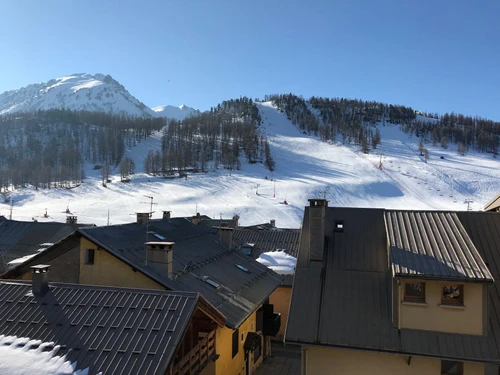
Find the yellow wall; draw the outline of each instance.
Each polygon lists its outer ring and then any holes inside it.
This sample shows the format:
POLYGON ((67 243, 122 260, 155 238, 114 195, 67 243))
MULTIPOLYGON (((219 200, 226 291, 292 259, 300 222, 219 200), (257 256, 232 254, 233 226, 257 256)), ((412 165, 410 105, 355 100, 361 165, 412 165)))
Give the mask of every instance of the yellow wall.
MULTIPOLYGON (((232 359, 232 336, 234 331, 227 327, 219 328, 216 333, 216 342, 217 352, 220 356, 216 363, 216 375, 232 375, 245 374, 245 358, 243 345, 248 332, 255 332, 256 324, 256 311, 239 327, 239 347, 238 354, 232 359)), ((250 373, 252 373, 261 363, 264 356, 264 338, 261 344, 261 355, 258 361, 254 365, 253 353, 249 353, 250 373)), ((269 346, 269 342, 266 344, 269 346)))
MULTIPOLYGON (((441 371, 441 361, 437 359, 432 359, 417 357, 412 357, 409 367, 407 362, 408 357, 404 356, 380 353, 317 347, 306 347, 305 361, 306 371, 306 375, 339 374, 345 375, 354 374, 387 375, 397 374, 414 375, 440 375, 441 371)), ((484 375, 484 365, 472 363, 464 363, 464 375, 484 375)))
POLYGON ((281 327, 279 333, 272 339, 283 340, 287 322, 292 288, 283 286, 278 288, 271 294, 270 299, 270 303, 274 305, 274 312, 281 313, 281 327))
POLYGON ((82 237, 80 244, 80 284, 111 286, 151 289, 158 289, 163 290, 167 288, 149 278, 138 271, 134 271, 131 267, 104 250, 98 250, 96 245, 82 237), (84 253, 85 249, 95 249, 94 264, 90 265, 84 264, 84 253))
MULTIPOLYGON (((404 281, 402 279, 400 299, 401 327, 454 333, 483 335, 483 284, 473 283, 463 283, 464 287, 464 307, 446 306, 440 306, 441 300, 442 286, 451 284, 443 282, 422 280, 420 282, 425 282, 426 304, 411 304, 403 302, 404 296, 404 281)), ((417 283, 417 280, 410 280, 417 283)))

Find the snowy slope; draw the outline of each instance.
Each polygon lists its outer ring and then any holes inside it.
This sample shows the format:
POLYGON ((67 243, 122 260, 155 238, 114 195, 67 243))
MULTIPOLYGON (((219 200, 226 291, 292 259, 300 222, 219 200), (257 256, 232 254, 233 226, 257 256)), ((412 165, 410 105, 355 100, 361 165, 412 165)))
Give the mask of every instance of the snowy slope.
MULTIPOLYGON (((382 142, 376 151, 367 155, 360 152, 358 146, 326 143, 313 136, 304 135, 279 111, 269 103, 257 103, 263 121, 262 130, 268 137, 273 157, 276 163, 276 171, 272 174, 260 164, 249 165, 242 160, 242 170, 231 172, 221 169, 204 174, 189 175, 188 179, 167 180, 145 175, 142 170, 143 162, 149 150, 159 150, 161 133, 155 134, 128 151, 125 155, 133 158, 138 170, 129 183, 120 183, 117 169, 107 188, 102 187, 99 174, 88 165, 85 172, 88 177, 83 185, 70 190, 39 190, 26 189, 13 192, 13 220, 63 221, 67 204, 80 222, 104 225, 109 221, 114 224, 133 221, 135 212, 148 212, 149 206, 144 195, 153 196, 155 204, 153 218, 161 218, 161 210, 172 210, 172 216, 190 216, 197 212, 216 218, 227 218, 239 213, 241 225, 251 225, 275 219, 278 227, 298 228, 301 224, 303 212, 309 198, 326 196, 332 206, 378 207, 406 209, 466 210, 467 205, 463 203, 465 199, 473 200, 471 207, 477 211, 500 191, 500 162, 489 154, 470 153, 460 157, 452 144, 448 150, 426 144, 431 156, 427 164, 418 154, 418 139, 410 138, 395 126, 381 126, 382 142), (380 159, 379 151, 382 153, 383 169, 377 169, 380 159), (47 207, 50 216, 47 220, 42 216, 47 207)), ((9 205, 0 200, 0 215, 9 216, 9 205)))
POLYGON ((147 117, 156 116, 155 112, 134 97, 118 82, 108 75, 98 74, 93 75, 81 73, 54 79, 44 83, 33 84, 17 90, 9 91, 0 94, 0 114, 23 111, 32 111, 59 108, 82 110, 111 112, 120 114, 147 117))
POLYGON ((182 105, 178 107, 170 105, 164 105, 152 108, 158 117, 164 117, 171 118, 179 120, 183 120, 187 117, 199 115, 200 111, 182 104, 182 105))

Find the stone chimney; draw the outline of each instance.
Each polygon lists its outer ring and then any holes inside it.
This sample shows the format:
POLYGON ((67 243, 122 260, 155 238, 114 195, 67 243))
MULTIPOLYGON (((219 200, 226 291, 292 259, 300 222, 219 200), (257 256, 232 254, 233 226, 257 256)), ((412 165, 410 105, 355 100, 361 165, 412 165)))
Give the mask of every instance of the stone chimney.
POLYGON ((49 290, 48 277, 48 273, 50 265, 37 265, 31 267, 32 271, 32 291, 34 295, 43 295, 49 290))
POLYGON ((157 265, 159 266, 168 272, 168 277, 172 279, 173 273, 173 268, 172 264, 173 258, 173 248, 174 242, 145 242, 146 250, 146 264, 151 265, 157 265))
POLYGON ((226 226, 221 226, 225 223, 222 223, 220 228, 219 227, 220 233, 220 242, 221 244, 231 250, 233 241, 232 242, 233 233, 233 229, 226 226))
POLYGON ((233 219, 235 222, 235 227, 238 227, 239 223, 239 217, 240 219, 239 215, 235 215, 234 214, 233 219))
POLYGON ((325 241, 325 216, 328 205, 328 201, 325 199, 309 199, 310 204, 309 211, 309 257, 310 261, 323 261, 323 256, 325 241))
POLYGON ((165 220, 170 221, 171 213, 171 211, 163 211, 163 220, 165 220))
POLYGON ((69 224, 77 224, 77 216, 67 216, 66 219, 66 223, 69 224))
POLYGON ((197 213, 196 215, 192 217, 192 223, 196 225, 201 221, 201 217, 200 213, 197 213))
POLYGON ((272 228, 275 228, 276 227, 275 223, 276 225, 276 221, 275 219, 271 219, 270 222, 272 228))
POLYGON ((147 213, 138 212, 137 214, 136 212, 137 218, 137 223, 144 224, 146 224, 149 219, 149 213, 145 212, 147 213))

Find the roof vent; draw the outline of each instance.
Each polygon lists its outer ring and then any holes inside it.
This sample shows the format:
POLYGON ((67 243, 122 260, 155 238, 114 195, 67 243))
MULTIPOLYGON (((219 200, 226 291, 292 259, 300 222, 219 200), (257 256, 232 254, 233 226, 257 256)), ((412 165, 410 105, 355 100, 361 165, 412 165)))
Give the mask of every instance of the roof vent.
POLYGON ((165 220, 169 221, 171 217, 171 211, 163 211, 163 220, 165 220))
POLYGON ((271 227, 274 228, 276 227, 276 221, 275 219, 271 219, 270 222, 271 227))
POLYGON ((77 216, 74 216, 70 215, 72 216, 67 216, 66 219, 66 223, 69 224, 77 224, 77 216))
POLYGON ((43 295, 49 290, 48 277, 48 272, 51 265, 37 265, 31 267, 32 271, 32 290, 34 295, 43 295))

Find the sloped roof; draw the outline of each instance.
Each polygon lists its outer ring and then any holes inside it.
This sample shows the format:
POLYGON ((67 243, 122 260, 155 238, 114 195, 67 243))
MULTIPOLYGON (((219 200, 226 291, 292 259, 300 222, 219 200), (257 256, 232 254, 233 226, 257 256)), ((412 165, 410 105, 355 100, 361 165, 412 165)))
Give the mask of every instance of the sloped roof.
MULTIPOLYGON (((236 251, 232 251, 219 244, 219 236, 210 233, 208 227, 193 225, 190 221, 183 218, 176 218, 168 220, 150 220, 148 231, 158 234, 168 242, 175 242, 173 249, 173 276, 170 280, 166 271, 154 265, 145 265, 145 248, 146 226, 138 223, 81 229, 79 233, 109 252, 170 290, 177 290, 198 292, 217 308, 227 319, 226 324, 232 328, 236 328, 248 318, 269 296, 280 284, 281 277, 253 259, 236 251), (221 286, 216 288, 203 279, 208 278, 221 286), (238 269, 237 264, 242 265, 248 272, 238 269)), ((149 233, 149 240, 156 239, 153 233, 149 233)))
POLYGON ((89 368, 89 375, 101 373, 108 375, 113 374, 165 374, 188 325, 202 298, 195 293, 116 288, 50 283, 50 290, 43 295, 33 296, 31 282, 16 282, 0 281, 0 335, 11 335, 49 342, 63 347, 57 354, 66 354, 68 361, 77 362, 79 368, 89 368))
POLYGON ((29 255, 36 254, 40 244, 47 243, 57 243, 74 232, 80 227, 88 226, 88 224, 70 224, 54 222, 49 222, 45 223, 39 222, 27 222, 11 220, 2 220, 0 223, 0 254, 1 258, 0 267, 0 273, 4 272, 8 263, 13 260, 29 255))
POLYGON ((461 224, 455 212, 420 211, 401 211, 389 210, 385 212, 385 217, 389 243, 393 275, 407 277, 416 277, 426 279, 477 281, 493 281, 492 276, 471 240, 461 224))
POLYGON ((500 210, 500 193, 496 196, 489 202, 484 206, 484 211, 496 211, 500 210))
POLYGON ((431 356, 439 358, 481 362, 500 363, 499 342, 491 330, 494 325, 498 326, 499 317, 490 315, 488 335, 482 336, 447 333, 410 329, 397 329, 392 323, 392 275, 385 224, 385 211, 381 209, 343 208, 326 208, 325 230, 326 236, 323 261, 309 261, 309 207, 306 207, 302 228, 301 241, 285 338, 287 342, 366 350, 374 350, 397 354, 431 356), (343 232, 333 231, 335 221, 343 221, 343 232))
POLYGON ((256 260, 262 253, 283 249, 288 254, 294 257, 297 257, 300 235, 300 229, 267 230, 262 230, 241 228, 237 228, 233 233, 233 243, 240 248, 247 243, 251 243, 254 244, 250 255, 256 260))
POLYGON ((234 219, 219 219, 203 218, 207 216, 203 215, 202 215, 200 221, 198 225, 204 226, 208 228, 216 227, 220 227, 223 223, 227 224, 227 227, 232 228, 236 228, 238 224, 237 225, 238 221, 234 219))

